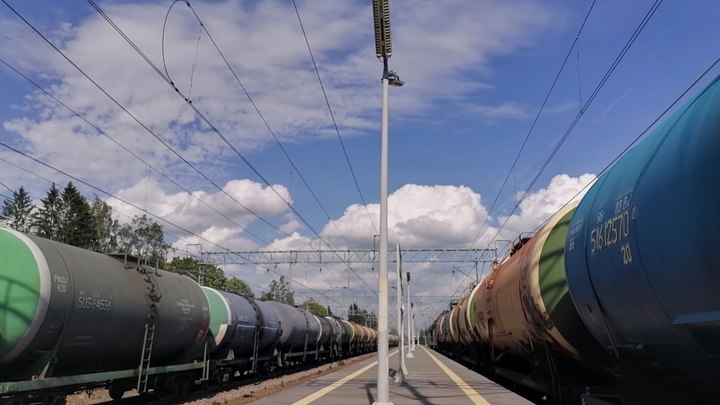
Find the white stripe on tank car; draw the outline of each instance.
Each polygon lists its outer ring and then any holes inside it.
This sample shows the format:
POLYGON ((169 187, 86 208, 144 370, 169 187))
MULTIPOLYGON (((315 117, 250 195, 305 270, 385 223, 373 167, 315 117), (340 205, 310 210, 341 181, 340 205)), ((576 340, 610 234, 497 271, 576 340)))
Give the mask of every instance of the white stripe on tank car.
POLYGON ((36 335, 46 316, 51 296, 51 276, 47 260, 39 247, 32 240, 22 233, 9 229, 2 229, 20 239, 30 250, 36 262, 40 279, 40 295, 38 298, 38 305, 33 319, 22 338, 6 356, 0 360, 0 363, 6 363, 11 361, 26 349, 36 335))

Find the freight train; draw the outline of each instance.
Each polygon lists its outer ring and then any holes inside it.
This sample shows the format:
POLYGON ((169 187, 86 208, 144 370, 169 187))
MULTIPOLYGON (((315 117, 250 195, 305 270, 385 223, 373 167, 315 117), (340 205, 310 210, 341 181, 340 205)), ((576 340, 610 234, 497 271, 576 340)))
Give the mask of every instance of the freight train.
MULTIPOLYGON (((376 350, 376 331, 355 323, 330 317, 318 317, 305 310, 277 302, 256 300, 199 285, 189 277, 157 269, 127 256, 101 254, 7 229, 0 229, 0 403, 19 404, 62 404, 67 394, 95 388, 107 388, 112 399, 117 399, 130 389, 156 397, 181 396, 196 384, 222 385, 235 376, 270 374, 275 370, 362 354, 376 350)), ((391 344, 397 343, 395 336, 390 336, 391 344)))
POLYGON ((519 239, 493 272, 449 310, 439 315, 430 329, 436 348, 499 380, 507 382, 541 403, 679 404, 720 403, 720 181, 720 78, 716 78, 701 92, 678 109, 598 179, 580 200, 570 204, 547 221, 532 237, 519 239))

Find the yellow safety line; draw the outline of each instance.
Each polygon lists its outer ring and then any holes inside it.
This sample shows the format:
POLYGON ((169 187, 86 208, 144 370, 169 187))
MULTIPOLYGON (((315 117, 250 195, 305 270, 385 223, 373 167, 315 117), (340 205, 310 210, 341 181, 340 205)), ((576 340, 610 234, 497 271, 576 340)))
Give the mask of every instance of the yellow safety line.
MULTIPOLYGON (((334 390, 363 373, 369 369, 377 365, 377 361, 372 363, 349 375, 346 376, 332 383, 328 386, 300 400, 293 403, 292 405, 307 405, 334 390)), ((388 355, 389 357, 397 353, 396 351, 388 355)))
POLYGON ((424 347, 420 346, 429 356, 453 381, 465 394, 475 405, 490 405, 490 403, 465 382, 456 374, 446 366, 438 359, 434 356, 424 347))

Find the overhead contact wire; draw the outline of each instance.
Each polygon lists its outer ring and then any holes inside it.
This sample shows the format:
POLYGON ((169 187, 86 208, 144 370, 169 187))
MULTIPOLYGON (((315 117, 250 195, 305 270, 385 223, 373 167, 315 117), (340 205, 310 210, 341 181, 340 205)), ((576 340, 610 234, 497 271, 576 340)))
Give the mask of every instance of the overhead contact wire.
POLYGON ((315 72, 324 97, 325 102, 329 112, 334 128, 342 149, 346 161, 355 185, 372 226, 374 229, 376 234, 379 233, 375 224, 373 221, 363 194, 360 187, 352 165, 343 140, 342 138, 332 109, 322 80, 319 71, 310 43, 295 0, 292 0, 293 5, 299 22, 315 72))
MULTIPOLYGON (((102 189, 82 179, 52 165, 34 157, 31 155, 9 145, 4 142, 0 141, 0 145, 41 165, 51 169, 96 191, 126 204, 134 208, 145 212, 149 215, 164 223, 184 232, 191 236, 194 236, 213 246, 231 253, 231 250, 204 237, 193 232, 188 229, 150 211, 144 210, 137 205, 102 189)), ((285 275, 285 277, 289 280, 309 290, 320 294, 324 296, 326 295, 320 291, 307 286, 305 284, 285 275)), ((254 265, 277 274, 284 275, 272 269, 253 262, 254 265)), ((333 298, 326 296, 329 300, 333 298)), ((338 304, 341 302, 333 300, 338 304)))
POLYGON ((274 229, 286 235, 288 235, 283 232, 276 226, 243 204, 228 193, 190 162, 182 156, 170 145, 141 121, 124 106, 120 103, 101 86, 88 75, 51 41, 10 5, 4 0, 0 0, 20 19, 37 34, 88 80, 122 110, 144 129, 159 141, 169 150, 202 177, 211 184, 230 198, 249 213, 274 229))
MULTIPOLYGON (((203 200, 188 189, 171 178, 163 172, 152 165, 140 156, 128 149, 128 148, 77 112, 34 81, 1 58, 0 62, 20 76, 69 111, 74 115, 96 130, 100 134, 106 137, 129 154, 138 160, 170 182, 182 190, 186 192, 192 197, 221 216, 228 221, 236 226, 240 229, 264 244, 269 244, 265 240, 236 222, 203 200)), ((20 167, 16 166, 22 170, 28 171, 20 167)), ((11 164, 13 163, 5 162, 11 164)))
MULTIPOLYGON (((207 180, 218 188, 259 219, 281 232, 278 228, 236 200, 201 172, 193 165, 181 156, 128 110, 91 78, 44 35, 32 24, 4 0, 0 0, 19 18, 27 25, 67 61, 109 98, 140 125, 160 141, 186 163, 207 180)), ((36 162, 42 165, 57 171, 97 191, 117 199, 139 210, 143 211, 143 209, 123 199, 121 199, 80 179, 50 165, 0 141, 0 146, 3 146, 36 162)), ((223 250, 230 252, 232 251, 188 230, 165 219, 146 211, 150 215, 181 230, 199 238, 223 250)), ((323 294, 317 290, 313 289, 298 281, 286 276, 290 280, 308 289, 323 294)), ((266 268, 266 270, 275 272, 277 274, 284 275, 272 269, 266 268)))
MULTIPOLYGON (((339 256, 314 228, 270 183, 255 167, 228 139, 209 119, 206 115, 199 110, 183 93, 173 82, 167 73, 163 73, 135 44, 93 0, 87 0, 91 5, 125 40, 156 72, 195 112, 208 126, 212 131, 216 133, 231 150, 250 168, 252 172, 270 188, 286 205, 318 238, 325 245, 346 265, 370 290, 376 293, 348 264, 343 258, 339 256)), ((233 75, 236 79, 258 113, 260 113, 258 108, 243 85, 242 84, 222 52, 217 45, 214 39, 187 0, 185 3, 188 5, 220 55, 223 60, 230 69, 233 75)), ((273 225, 272 227, 287 236, 291 236, 273 225)), ((260 114, 263 121, 270 130, 270 128, 263 116, 260 114)), ((299 171, 298 173, 305 184, 309 187, 299 171)), ((176 3, 183 0, 176 0, 171 7, 176 3)), ((316 198, 315 194, 311 192, 316 198)))
MULTIPOLYGON (((244 85, 207 28, 199 16, 190 3, 186 0, 176 0, 171 6, 166 15, 163 27, 163 44, 165 28, 170 10, 178 1, 184 1, 195 17, 202 28, 205 32, 221 58, 238 84, 282 152, 291 165, 296 171, 299 177, 327 218, 329 222, 333 225, 347 245, 350 247, 350 243, 334 221, 333 221, 328 212, 302 173, 302 171, 297 167, 282 143, 277 136, 244 85)), ((287 201, 283 197, 276 193, 298 217, 328 248, 332 250, 332 248, 297 210, 287 201)), ((220 136, 243 160, 250 168, 254 170, 252 166, 232 144, 224 136, 220 136)), ((349 264, 345 263, 350 271, 368 287, 371 291, 375 291, 361 278, 349 264)), ((164 52, 162 57, 166 75, 170 80, 164 52)), ((344 262, 339 255, 337 257, 344 262)), ((194 107, 193 108, 199 113, 199 111, 194 107)), ((186 99, 189 104, 191 102, 186 99)), ((164 51, 164 44, 162 48, 164 51)))
POLYGON ((539 179, 542 174, 574 129, 587 110, 617 67, 646 26, 661 4, 663 0, 656 0, 645 15, 615 59, 607 71, 574 119, 568 128, 525 190, 522 196, 513 207, 510 213, 495 233, 488 245, 488 247, 495 241, 521 203, 527 198, 530 190, 539 179))
POLYGON ((527 144, 541 116, 568 61, 591 14, 597 0, 593 0, 576 34, 575 38, 567 52, 565 57, 546 95, 542 104, 536 115, 512 164, 500 188, 493 201, 485 219, 471 245, 474 246, 477 242, 489 221, 490 215, 494 209, 498 201, 500 196, 515 168, 519 159, 527 144))

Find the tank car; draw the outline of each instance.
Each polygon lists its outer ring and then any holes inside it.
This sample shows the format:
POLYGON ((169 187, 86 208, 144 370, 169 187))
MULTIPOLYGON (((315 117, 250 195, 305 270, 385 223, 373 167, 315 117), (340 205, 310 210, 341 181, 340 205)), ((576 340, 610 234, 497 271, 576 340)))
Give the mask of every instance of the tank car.
POLYGON ((63 244, 5 229, 0 229, 0 257, 2 261, 2 284, 3 318, 0 345, 0 377, 4 379, 30 379, 45 375, 63 376, 96 372, 112 369, 136 367, 147 336, 143 331, 151 330, 154 364, 166 364, 180 360, 189 361, 197 356, 209 325, 210 315, 207 299, 199 285, 187 277, 139 265, 63 244))
POLYGON ((656 392, 662 399, 668 399, 668 390, 690 393, 704 391, 711 397, 718 394, 716 386, 720 378, 720 258, 717 248, 720 244, 720 190, 718 179, 720 169, 720 79, 716 78, 698 95, 686 103, 600 177, 582 200, 571 222, 571 231, 566 242, 566 264, 572 297, 582 319, 594 337, 615 358, 626 386, 630 386, 644 397, 656 392))

